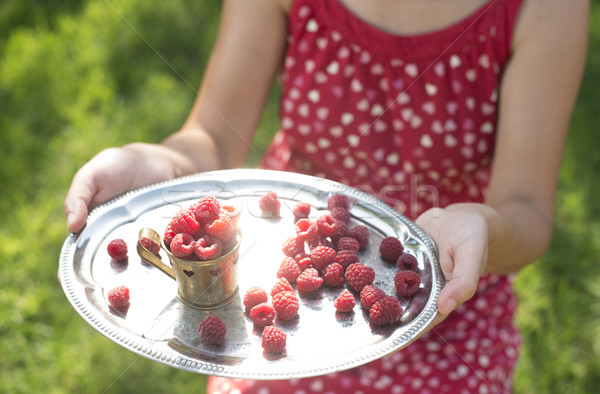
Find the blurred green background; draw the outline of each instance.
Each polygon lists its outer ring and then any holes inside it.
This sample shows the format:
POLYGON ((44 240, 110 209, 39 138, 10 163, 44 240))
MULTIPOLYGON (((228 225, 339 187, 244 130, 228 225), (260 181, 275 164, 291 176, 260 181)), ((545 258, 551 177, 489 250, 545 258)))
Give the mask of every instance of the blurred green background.
MULTIPOLYGON (((97 0, 3 0, 0 4, 0 162, 0 265, 0 392, 14 393, 183 392, 204 392, 205 377, 171 368, 138 356, 118 346, 95 331, 72 309, 57 280, 57 264, 61 246, 67 235, 62 210, 62 201, 75 171, 101 149, 138 140, 157 142, 181 126, 190 108, 216 34, 220 1, 187 2, 176 0, 166 2, 130 0, 108 2, 97 0), (168 66, 156 53, 160 53, 172 67, 168 66)), ((597 117, 600 104, 600 5, 593 3, 588 64, 567 144, 558 197, 554 240, 546 256, 517 275, 516 285, 521 302, 517 320, 524 334, 524 347, 516 378, 516 393, 591 393, 600 388, 600 190, 597 180, 600 167, 600 138, 597 117)), ((254 145, 263 151, 277 126, 277 91, 273 92, 254 145)), ((250 156, 249 164, 257 162, 258 156, 250 156)))

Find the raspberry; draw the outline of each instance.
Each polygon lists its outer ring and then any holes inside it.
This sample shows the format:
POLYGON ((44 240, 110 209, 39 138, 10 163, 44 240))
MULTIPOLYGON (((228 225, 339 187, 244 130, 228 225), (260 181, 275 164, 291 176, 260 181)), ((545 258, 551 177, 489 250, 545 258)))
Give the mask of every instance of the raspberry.
POLYGON ((286 278, 289 283, 295 283, 301 273, 301 271, 296 262, 293 258, 289 257, 285 257, 281 263, 277 272, 277 278, 286 278))
POLYGON ((205 261, 214 259, 220 256, 222 251, 222 242, 216 238, 206 235, 194 242, 194 251, 201 261, 205 261))
POLYGON ((360 295, 361 307, 368 311, 369 311, 374 304, 378 301, 386 296, 385 292, 381 289, 375 286, 371 285, 367 285, 361 290, 360 295))
POLYGON ((299 254, 304 252, 304 241, 297 237, 288 237, 284 242, 282 246, 282 250, 285 255, 289 257, 293 257, 299 254))
POLYGON ((313 268, 308 268, 298 277, 297 282, 297 288, 299 292, 304 293, 308 293, 313 292, 319 289, 324 281, 323 278, 319 277, 319 274, 317 270, 313 268))
POLYGON ((399 295, 403 297, 409 297, 415 293, 419 288, 421 281, 421 277, 416 273, 412 271, 404 270, 406 271, 400 271, 395 275, 394 280, 396 290, 399 295))
POLYGON ((120 285, 109 290, 107 298, 111 306, 116 308, 120 308, 128 305, 130 298, 129 290, 126 286, 120 285))
POLYGON ((205 343, 216 345, 220 345, 225 341, 226 331, 226 327, 222 320, 218 316, 214 315, 210 315, 203 320, 200 324, 198 330, 200 334, 201 340, 205 343))
POLYGON ((308 219, 301 219, 296 222, 295 227, 296 234, 298 239, 305 241, 315 238, 319 234, 318 229, 316 224, 308 219))
POLYGON ((343 250, 348 250, 353 251, 357 253, 360 249, 360 245, 358 241, 354 238, 350 237, 343 237, 339 238, 336 244, 337 251, 339 252, 343 250))
POLYGON ((107 251, 110 257, 117 261, 125 260, 127 258, 128 250, 127 245, 123 239, 115 239, 110 241, 107 247, 107 251))
POLYGON ((218 218, 221 210, 220 204, 216 198, 211 196, 208 196, 201 199, 195 204, 190 207, 190 211, 193 212, 197 221, 202 224, 206 224, 211 222, 218 218))
POLYGON ((197 233, 192 234, 195 240, 197 240, 205 236, 206 235, 206 230, 204 226, 201 226, 198 231, 195 232, 197 233))
POLYGON ((280 278, 275 284, 272 288, 270 294, 272 298, 275 294, 285 291, 295 292, 288 280, 284 278, 280 278))
POLYGON ((324 237, 329 237, 340 232, 340 228, 343 224, 343 222, 333 218, 329 215, 320 215, 316 220, 317 225, 319 234, 324 237))
POLYGON ((356 291, 361 291, 365 286, 373 283, 375 276, 374 269, 362 263, 354 263, 349 266, 346 270, 345 274, 345 278, 351 288, 356 291))
POLYGON ((160 249, 160 245, 156 243, 152 240, 151 239, 146 237, 143 237, 139 239, 140 244, 151 253, 155 255, 159 255, 160 249))
POLYGON ((297 220, 296 221, 303 218, 308 218, 310 214, 311 209, 311 205, 305 202, 300 202, 296 203, 292 210, 294 215, 297 220))
POLYGON ((396 262, 403 252, 403 247, 400 240, 398 238, 389 236, 383 239, 380 244, 379 251, 383 259, 390 262, 396 262))
POLYGON ((368 246, 369 240, 369 230, 366 226, 362 225, 357 225, 348 231, 347 236, 355 238, 359 242, 360 246, 360 250, 364 250, 368 246))
POLYGON ((407 270, 416 272, 420 269, 418 267, 418 262, 415 256, 405 253, 403 253, 398 259, 396 263, 397 266, 399 270, 407 270))
POLYGON ((340 264, 336 263, 332 263, 328 265, 323 269, 323 279, 326 285, 332 287, 338 287, 344 285, 344 268, 340 264))
POLYGON ((308 241, 307 243, 311 251, 315 248, 319 246, 326 246, 335 249, 334 245, 331 241, 324 237, 320 236, 308 241))
POLYGON ((351 292, 346 290, 341 293, 334 301, 334 306, 337 312, 351 312, 354 307, 356 302, 354 297, 351 292))
POLYGON ((299 307, 299 301, 297 297, 295 292, 289 291, 283 291, 278 293, 273 296, 273 306, 276 312, 278 317, 284 320, 290 320, 294 318, 298 313, 299 307))
POLYGON ((350 200, 346 195, 338 194, 334 194, 329 197, 327 202, 328 204, 328 209, 331 210, 334 208, 339 207, 349 210, 350 206, 350 200))
POLYGON ((169 223, 166 228, 163 236, 163 240, 165 245, 170 246, 172 240, 176 234, 171 225, 169 223))
POLYGON ((335 231, 330 237, 331 240, 336 243, 341 238, 346 236, 348 231, 348 225, 345 223, 339 220, 335 219, 332 220, 336 223, 335 227, 335 231))
POLYGON ((175 233, 184 233, 194 234, 200 227, 200 225, 193 213, 187 210, 183 209, 178 212, 171 221, 170 225, 172 229, 175 233))
POLYGON ((370 319, 373 324, 378 325, 392 324, 398 322, 402 316, 403 310, 399 301, 395 297, 391 296, 386 296, 375 303, 371 308, 369 314, 370 319))
POLYGON ((234 229, 230 217, 226 215, 221 215, 216 219, 211 222, 206 223, 204 227, 207 234, 216 238, 217 238, 223 242, 227 242, 233 238, 234 233, 234 229))
POLYGON ((270 353, 280 353, 284 351, 286 346, 286 334, 282 330, 277 327, 271 325, 264 328, 261 339, 262 341, 262 346, 265 352, 270 353))
POLYGON ((336 252, 333 248, 326 246, 318 246, 311 250, 310 254, 312 262, 316 269, 320 271, 328 265, 334 262, 336 256, 336 252))
POLYGON ((228 215, 231 220, 232 225, 234 228, 237 227, 238 222, 239 222, 241 210, 239 207, 235 205, 231 205, 227 204, 228 205, 221 205, 221 208, 219 216, 224 215, 228 215))
POLYGON ((276 217, 280 216, 280 211, 281 203, 276 193, 274 192, 269 192, 261 197, 259 201, 259 206, 264 215, 268 217, 276 217))
POLYGON ((222 248, 221 255, 224 255, 228 253, 232 250, 233 250, 236 245, 237 245, 239 241, 237 237, 233 236, 229 241, 222 243, 222 248))
POLYGON ((267 302, 263 302, 251 308, 250 313, 250 317, 254 324, 260 327, 264 327, 272 324, 276 316, 276 312, 272 305, 268 304, 267 302))
POLYGON ((359 261, 359 257, 357 253, 353 251, 349 250, 342 250, 337 253, 337 254, 334 262, 340 264, 345 271, 351 264, 358 263, 359 261))
POLYGON ((314 268, 310 255, 305 253, 301 253, 297 255, 294 258, 299 267, 301 272, 307 269, 308 268, 314 268))
POLYGON ((331 209, 329 213, 332 218, 339 220, 343 222, 348 225, 349 223, 350 225, 351 217, 350 213, 348 210, 341 207, 336 207, 332 209, 331 209))
POLYGON ((245 307, 246 312, 250 311, 253 307, 259 304, 264 303, 268 301, 268 296, 265 290, 257 286, 255 286, 248 289, 245 294, 243 298, 243 303, 245 307))
POLYGON ((193 236, 187 233, 180 233, 175 235, 170 245, 171 253, 175 256, 181 258, 186 257, 190 255, 194 252, 195 240, 193 236))

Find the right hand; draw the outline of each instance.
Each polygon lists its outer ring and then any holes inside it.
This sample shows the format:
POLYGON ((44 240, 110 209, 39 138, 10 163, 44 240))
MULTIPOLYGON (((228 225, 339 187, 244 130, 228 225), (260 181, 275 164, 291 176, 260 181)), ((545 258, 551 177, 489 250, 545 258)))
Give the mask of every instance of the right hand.
POLYGON ((68 231, 75 233, 79 231, 84 227, 88 213, 92 208, 117 196, 127 191, 153 183, 175 178, 177 173, 164 146, 136 143, 117 148, 104 149, 82 167, 74 177, 64 202, 64 208, 68 231))

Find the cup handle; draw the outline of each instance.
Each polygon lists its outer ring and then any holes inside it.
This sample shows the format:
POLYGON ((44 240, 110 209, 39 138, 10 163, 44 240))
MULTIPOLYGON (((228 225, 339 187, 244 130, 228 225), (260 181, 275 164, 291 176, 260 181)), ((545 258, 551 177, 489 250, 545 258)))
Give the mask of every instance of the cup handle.
POLYGON ((146 262, 154 266, 167 275, 173 279, 175 279, 174 271, 171 267, 163 263, 161 259, 152 253, 142 245, 140 241, 142 238, 146 238, 160 246, 161 246, 161 241, 160 237, 156 231, 152 229, 148 228, 142 228, 139 233, 137 245, 137 251, 139 256, 146 262))

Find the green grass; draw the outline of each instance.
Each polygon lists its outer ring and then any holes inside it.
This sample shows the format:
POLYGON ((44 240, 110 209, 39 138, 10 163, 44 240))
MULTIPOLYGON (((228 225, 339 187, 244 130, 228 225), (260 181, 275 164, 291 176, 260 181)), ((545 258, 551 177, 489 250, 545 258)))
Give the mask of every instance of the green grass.
MULTIPOLYGON (((59 251, 67 235, 62 210, 63 199, 75 170, 102 148, 139 140, 158 142, 181 126, 191 106, 216 34, 219 1, 190 2, 178 1, 163 2, 79 0, 28 1, 6 0, 0 4, 0 145, 0 218, 0 385, 0 392, 15 393, 48 392, 52 393, 145 392, 204 392, 205 377, 164 366, 131 353, 99 334, 80 318, 69 304, 56 278, 59 251)), ((573 119, 560 180, 554 241, 545 257, 520 273, 515 284, 521 301, 517 320, 524 334, 523 354, 516 376, 517 393, 588 393, 600 386, 600 220, 599 188, 595 171, 600 168, 600 141, 596 119, 600 97, 596 91, 600 83, 600 6, 594 3, 588 67, 573 119)), ((277 127, 277 92, 275 88, 254 144, 261 152, 277 127)), ((257 163, 258 157, 249 157, 248 164, 257 163)))

